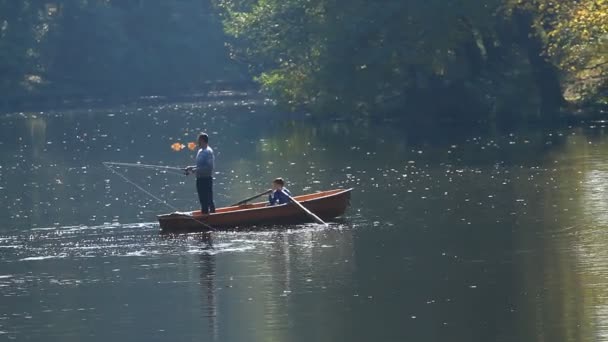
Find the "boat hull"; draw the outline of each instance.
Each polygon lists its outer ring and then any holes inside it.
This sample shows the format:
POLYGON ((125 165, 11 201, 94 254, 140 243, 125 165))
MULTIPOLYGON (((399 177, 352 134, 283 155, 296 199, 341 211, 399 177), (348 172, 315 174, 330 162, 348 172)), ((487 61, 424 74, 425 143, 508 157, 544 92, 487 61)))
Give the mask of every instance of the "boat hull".
MULTIPOLYGON (((157 216, 159 221, 162 232, 175 233, 206 231, 212 229, 250 229, 255 226, 293 224, 311 222, 311 218, 293 203, 268 207, 265 202, 237 206, 220 208, 214 213, 209 215, 202 215, 199 210, 191 213, 174 213, 157 216)), ((339 189, 293 197, 309 210, 324 220, 330 220, 343 215, 350 203, 351 189, 339 189)))

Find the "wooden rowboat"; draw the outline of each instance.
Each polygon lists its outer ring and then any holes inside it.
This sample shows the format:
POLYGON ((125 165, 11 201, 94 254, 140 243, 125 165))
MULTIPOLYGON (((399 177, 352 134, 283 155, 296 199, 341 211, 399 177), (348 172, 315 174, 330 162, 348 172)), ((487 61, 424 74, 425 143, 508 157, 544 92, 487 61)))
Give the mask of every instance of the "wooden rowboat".
MULTIPOLYGON (((161 231, 165 233, 203 231, 209 230, 209 226, 213 228, 234 229, 263 225, 304 223, 311 222, 311 218, 293 203, 271 206, 267 206, 267 201, 237 206, 218 208, 215 213, 204 215, 200 211, 188 212, 177 212, 158 216, 161 231)), ((343 215, 350 202, 351 189, 338 189, 293 197, 305 207, 323 219, 328 220, 343 215)))

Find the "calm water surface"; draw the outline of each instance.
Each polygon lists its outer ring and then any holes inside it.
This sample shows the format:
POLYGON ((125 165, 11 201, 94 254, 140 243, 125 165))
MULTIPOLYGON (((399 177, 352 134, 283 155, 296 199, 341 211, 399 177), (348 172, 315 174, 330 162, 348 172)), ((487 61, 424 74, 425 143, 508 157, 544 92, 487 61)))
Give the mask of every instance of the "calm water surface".
POLYGON ((249 103, 208 103, 2 115, 0 126, 0 340, 73 341, 423 341, 608 341, 608 134, 603 123, 540 130, 492 132, 467 129, 467 133, 409 132, 398 125, 319 121, 270 113, 270 109, 249 103), (122 168, 118 171, 168 204, 161 203, 110 172, 101 162, 108 161, 182 166, 192 163, 194 152, 170 150, 171 143, 193 141, 200 130, 209 131, 216 154, 216 204, 226 205, 265 190, 273 177, 284 176, 295 194, 340 187, 356 188, 345 219, 326 228, 311 224, 246 232, 219 232, 168 237, 159 235, 155 215, 176 209, 187 210, 197 208, 194 180, 172 172, 122 168))

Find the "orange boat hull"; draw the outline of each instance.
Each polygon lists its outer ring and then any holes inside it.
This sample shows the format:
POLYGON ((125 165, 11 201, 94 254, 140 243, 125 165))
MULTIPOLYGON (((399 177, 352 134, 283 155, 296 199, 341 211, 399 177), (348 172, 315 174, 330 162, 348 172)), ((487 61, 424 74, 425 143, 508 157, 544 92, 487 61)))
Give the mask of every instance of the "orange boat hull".
MULTIPOLYGON (((181 232, 208 231, 210 226, 214 229, 230 229, 247 228, 252 226, 282 224, 290 224, 312 222, 309 216, 292 203, 268 207, 266 202, 260 202, 246 205, 218 208, 215 213, 208 215, 202 215, 200 211, 195 211, 191 213, 173 213, 158 216, 161 231, 166 233, 181 232)), ((308 209, 324 220, 329 220, 343 215, 350 203, 351 189, 337 189, 311 194, 293 197, 308 209)))

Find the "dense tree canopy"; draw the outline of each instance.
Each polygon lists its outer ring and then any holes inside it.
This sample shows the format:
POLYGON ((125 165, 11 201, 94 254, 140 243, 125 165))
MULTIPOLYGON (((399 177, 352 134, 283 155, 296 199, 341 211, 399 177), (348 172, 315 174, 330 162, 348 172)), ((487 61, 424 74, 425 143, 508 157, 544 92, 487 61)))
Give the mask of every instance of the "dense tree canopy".
POLYGON ((451 116, 477 118, 491 113, 512 117, 513 113, 524 110, 540 118, 554 116, 565 104, 563 93, 577 94, 579 100, 595 99, 606 87, 604 70, 606 35, 606 0, 568 1, 522 1, 500 0, 466 1, 444 0, 406 1, 398 0, 378 2, 359 0, 268 0, 248 1, 219 0, 219 6, 223 11, 226 31, 236 39, 232 46, 235 58, 247 61, 263 86, 285 104, 293 107, 302 106, 319 112, 355 110, 369 114, 387 112, 424 111, 441 115, 449 110, 451 116))
POLYGON ((387 0, 382 2, 365 0, 184 0, 169 1, 119 0, 0 0, 0 88, 7 97, 23 95, 72 96, 111 96, 167 94, 196 91, 209 81, 246 77, 241 66, 246 66, 265 91, 287 108, 327 114, 397 115, 420 121, 513 119, 517 118, 552 119, 571 104, 594 104, 606 101, 608 85, 608 0, 387 0))
POLYGON ((41 30, 41 22, 38 13, 41 9, 35 4, 26 2, 6 0, 0 0, 0 89, 5 96, 17 93, 16 88, 21 88, 26 87, 27 75, 37 70, 36 59, 33 50, 38 44, 38 34, 41 30))
POLYGON ((547 52, 564 72, 567 80, 567 94, 575 100, 593 98, 595 93, 600 93, 608 88, 608 0, 586 0, 573 2, 539 4, 539 10, 550 15, 541 16, 543 25, 549 28, 547 35, 547 52))
POLYGON ((223 80, 238 75, 228 57, 222 25, 210 2, 190 0, 162 1, 120 0, 62 0, 52 1, 30 0, 1 0, 0 5, 0 70, 3 76, 0 87, 4 93, 79 96, 149 95, 193 91, 208 81, 223 80))

